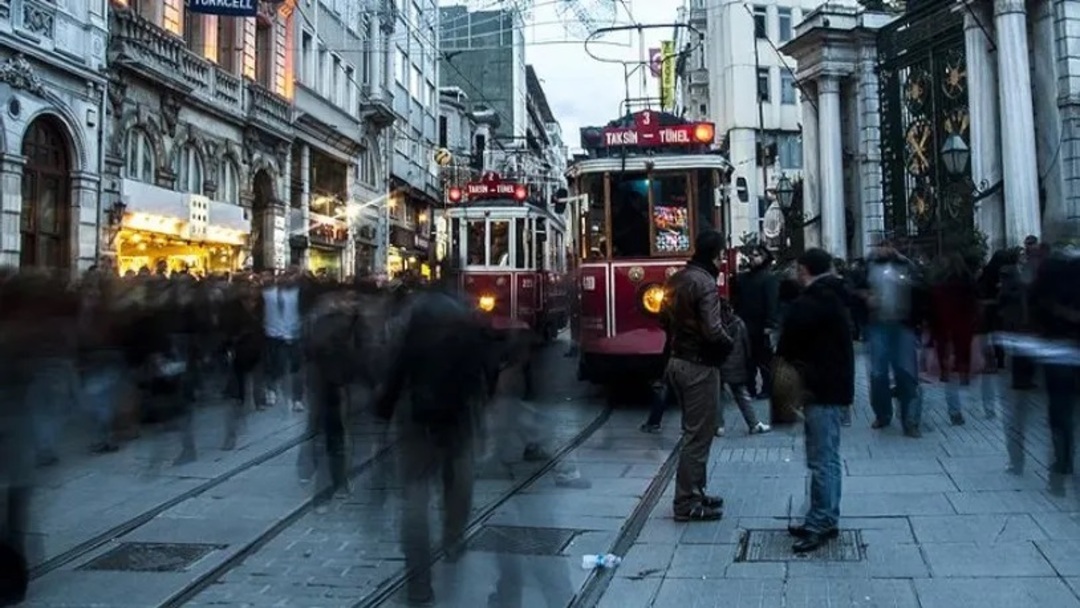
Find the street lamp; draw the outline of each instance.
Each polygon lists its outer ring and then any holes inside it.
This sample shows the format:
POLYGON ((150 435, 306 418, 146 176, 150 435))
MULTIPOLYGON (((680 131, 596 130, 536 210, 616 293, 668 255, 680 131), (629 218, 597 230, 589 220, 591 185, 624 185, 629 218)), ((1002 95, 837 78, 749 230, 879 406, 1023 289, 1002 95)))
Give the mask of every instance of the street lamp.
POLYGON ((942 160, 948 173, 952 176, 957 177, 961 176, 966 172, 970 158, 970 149, 959 134, 953 132, 946 139, 941 151, 942 160))
POLYGON ((775 192, 777 200, 780 206, 785 212, 790 210, 794 197, 795 189, 790 179, 786 176, 781 176, 776 185, 775 192))

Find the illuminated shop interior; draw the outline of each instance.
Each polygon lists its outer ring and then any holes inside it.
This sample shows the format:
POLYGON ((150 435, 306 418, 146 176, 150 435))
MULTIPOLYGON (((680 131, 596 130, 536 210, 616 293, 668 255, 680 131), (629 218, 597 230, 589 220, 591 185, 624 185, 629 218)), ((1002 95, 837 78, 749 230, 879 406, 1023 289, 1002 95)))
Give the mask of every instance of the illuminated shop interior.
POLYGON ((127 213, 116 239, 117 260, 118 270, 121 274, 137 273, 144 268, 152 273, 160 262, 164 261, 170 273, 185 269, 203 276, 240 270, 247 256, 247 234, 243 231, 216 226, 208 226, 195 232, 190 222, 180 219, 141 213, 127 213))

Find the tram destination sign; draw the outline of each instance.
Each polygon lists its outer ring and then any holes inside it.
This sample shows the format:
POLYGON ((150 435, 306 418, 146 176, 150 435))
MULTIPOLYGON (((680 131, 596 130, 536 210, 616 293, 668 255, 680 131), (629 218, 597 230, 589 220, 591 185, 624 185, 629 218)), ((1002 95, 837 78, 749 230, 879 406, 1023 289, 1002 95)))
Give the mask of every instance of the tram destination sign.
POLYGON ((258 13, 258 0, 186 0, 185 5, 191 12, 196 13, 232 17, 255 17, 258 13))
POLYGON ((527 187, 523 184, 505 180, 496 173, 490 172, 483 175, 479 181, 467 183, 464 190, 465 196, 471 200, 506 198, 521 202, 527 199, 529 192, 527 187))
POLYGON ((598 143, 605 147, 645 147, 668 146, 696 146, 712 144, 716 132, 713 123, 704 122, 669 125, 661 125, 659 113, 646 110, 633 115, 633 126, 607 127, 601 131, 598 143))

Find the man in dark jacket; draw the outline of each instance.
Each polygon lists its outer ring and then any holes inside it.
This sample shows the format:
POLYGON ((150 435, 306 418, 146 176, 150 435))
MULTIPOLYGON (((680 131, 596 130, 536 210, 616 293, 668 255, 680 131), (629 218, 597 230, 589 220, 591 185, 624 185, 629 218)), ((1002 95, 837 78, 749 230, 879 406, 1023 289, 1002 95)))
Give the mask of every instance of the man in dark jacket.
POLYGON ((804 293, 791 304, 784 321, 777 354, 798 371, 807 395, 804 407, 807 462, 810 473, 810 506, 802 526, 788 528, 797 539, 793 546, 794 552, 803 553, 815 550, 837 535, 841 494, 840 434, 844 411, 853 404, 855 371, 852 337, 843 299, 843 281, 832 273, 832 257, 823 250, 815 248, 805 252, 798 259, 799 280, 805 285, 804 293))
POLYGON ((693 256, 684 269, 671 276, 666 286, 668 297, 662 320, 669 341, 670 357, 666 373, 668 382, 682 410, 682 423, 684 434, 677 470, 674 503, 674 513, 676 521, 702 521, 719 519, 722 515, 722 499, 705 495, 707 465, 713 438, 717 428, 716 418, 720 387, 719 367, 723 362, 723 356, 731 347, 731 338, 724 332, 717 283, 720 262, 724 255, 725 241, 723 235, 715 231, 706 231, 697 236, 693 256))
POLYGON ((761 395, 767 398, 771 385, 769 369, 773 354, 773 335, 778 326, 779 296, 779 278, 773 274, 773 255, 764 245, 753 248, 749 256, 749 270, 739 275, 734 286, 734 301, 735 313, 745 323, 750 343, 750 357, 752 374, 748 382, 751 397, 761 395), (762 387, 760 392, 757 387, 757 377, 759 370, 762 378, 762 387))
POLYGON ((400 434, 402 478, 405 487, 402 526, 403 551, 407 569, 417 573, 408 582, 408 600, 414 603, 433 602, 435 596, 431 585, 429 516, 430 482, 440 478, 444 485, 443 542, 458 554, 471 509, 473 481, 473 445, 479 405, 485 395, 485 364, 491 348, 491 341, 475 312, 452 294, 432 288, 418 290, 404 298, 402 343, 391 366, 387 391, 377 411, 384 418, 396 417, 400 434), (409 393, 395 409, 406 386, 409 393))

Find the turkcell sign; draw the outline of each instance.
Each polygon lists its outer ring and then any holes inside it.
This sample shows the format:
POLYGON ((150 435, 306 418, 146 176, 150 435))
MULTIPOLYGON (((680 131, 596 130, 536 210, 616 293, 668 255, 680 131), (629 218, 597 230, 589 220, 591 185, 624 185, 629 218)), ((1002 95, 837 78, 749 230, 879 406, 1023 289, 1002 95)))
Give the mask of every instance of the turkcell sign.
POLYGON ((258 0, 186 0, 186 5, 188 9, 194 13, 223 16, 240 17, 253 17, 257 16, 258 6, 258 0))

